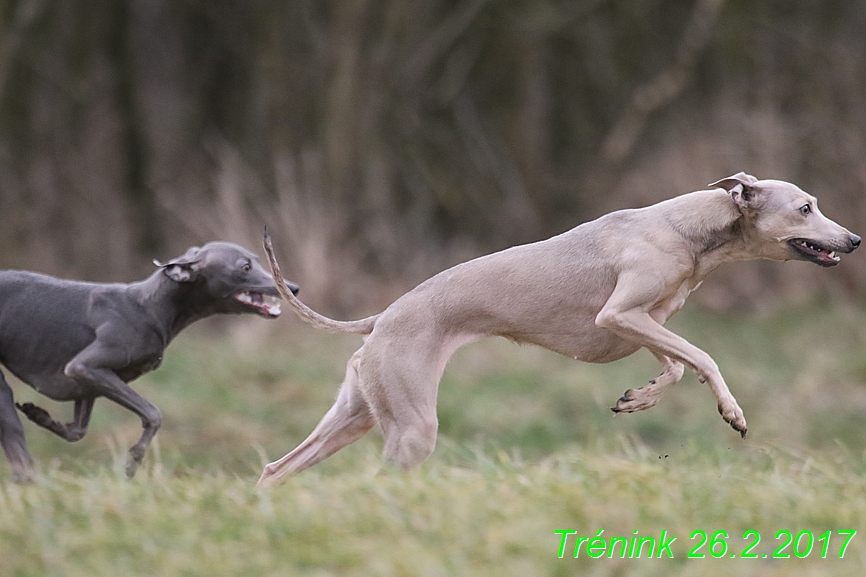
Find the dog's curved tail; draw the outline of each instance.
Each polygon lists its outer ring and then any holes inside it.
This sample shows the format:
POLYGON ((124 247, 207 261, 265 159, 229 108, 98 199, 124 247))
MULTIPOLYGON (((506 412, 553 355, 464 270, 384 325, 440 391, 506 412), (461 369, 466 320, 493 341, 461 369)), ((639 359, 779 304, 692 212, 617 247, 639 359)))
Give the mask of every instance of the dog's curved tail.
POLYGON ((354 334, 368 334, 372 332, 379 314, 362 319, 353 321, 338 321, 317 313, 297 298, 287 286, 281 274, 280 267, 275 255, 269 232, 265 227, 263 240, 263 244, 277 288, 284 299, 300 318, 313 326, 327 331, 354 334))

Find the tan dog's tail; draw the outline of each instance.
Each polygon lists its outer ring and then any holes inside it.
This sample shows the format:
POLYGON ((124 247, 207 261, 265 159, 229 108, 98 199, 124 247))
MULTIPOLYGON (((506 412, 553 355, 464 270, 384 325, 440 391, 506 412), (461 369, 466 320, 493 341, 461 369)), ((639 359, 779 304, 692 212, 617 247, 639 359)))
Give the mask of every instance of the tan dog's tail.
POLYGON ((273 275, 276 286, 283 298, 293 309, 298 316, 313 326, 328 331, 355 334, 368 334, 372 332, 379 314, 362 319, 353 321, 338 321, 319 314, 299 300, 288 288, 281 274, 280 267, 275 255, 270 236, 265 227, 263 240, 263 244, 273 275))

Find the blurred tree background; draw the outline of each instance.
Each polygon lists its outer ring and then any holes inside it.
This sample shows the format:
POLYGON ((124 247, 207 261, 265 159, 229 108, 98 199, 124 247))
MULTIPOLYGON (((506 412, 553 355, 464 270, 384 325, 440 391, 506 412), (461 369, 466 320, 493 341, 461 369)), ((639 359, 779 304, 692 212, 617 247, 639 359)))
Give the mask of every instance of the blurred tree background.
MULTIPOLYGON (((238 241, 258 251, 263 224, 272 227, 286 274, 301 284, 307 301, 335 313, 373 312, 427 276, 466 258, 555 234, 613 209, 644 205, 698 188, 737 171, 793 181, 820 198, 823 212, 861 235, 866 231, 866 6, 862 0, 305 0, 0 0, 0 267, 30 269, 94 280, 131 280, 150 273, 150 258, 170 259, 188 246, 217 238, 238 241)), ((744 308, 817 293, 863 297, 866 292, 866 260, 856 253, 830 272, 808 264, 750 263, 724 269, 698 295, 710 306, 744 308)))

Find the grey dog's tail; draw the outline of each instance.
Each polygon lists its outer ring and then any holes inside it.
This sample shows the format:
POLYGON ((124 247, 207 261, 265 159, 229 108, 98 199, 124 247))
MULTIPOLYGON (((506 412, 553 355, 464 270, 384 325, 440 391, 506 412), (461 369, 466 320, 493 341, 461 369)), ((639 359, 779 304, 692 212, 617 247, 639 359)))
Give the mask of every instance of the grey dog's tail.
POLYGON ((362 319, 353 321, 338 321, 319 314, 299 300, 288 288, 281 274, 279 264, 275 256, 270 236, 265 227, 263 243, 278 291, 299 317, 315 327, 329 331, 354 334, 368 334, 372 332, 379 314, 362 319))

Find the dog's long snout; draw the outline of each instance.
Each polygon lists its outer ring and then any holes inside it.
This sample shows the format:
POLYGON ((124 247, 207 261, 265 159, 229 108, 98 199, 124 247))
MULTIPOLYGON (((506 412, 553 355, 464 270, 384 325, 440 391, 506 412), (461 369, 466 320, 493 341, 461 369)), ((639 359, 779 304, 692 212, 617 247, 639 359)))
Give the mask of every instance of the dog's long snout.
MULTIPOLYGON (((300 290, 300 286, 293 282, 283 279, 282 281, 285 286, 290 290, 293 295, 297 296, 300 290)), ((273 281, 273 275, 267 274, 268 278, 273 281)), ((276 285, 273 286, 276 288, 276 285)))

